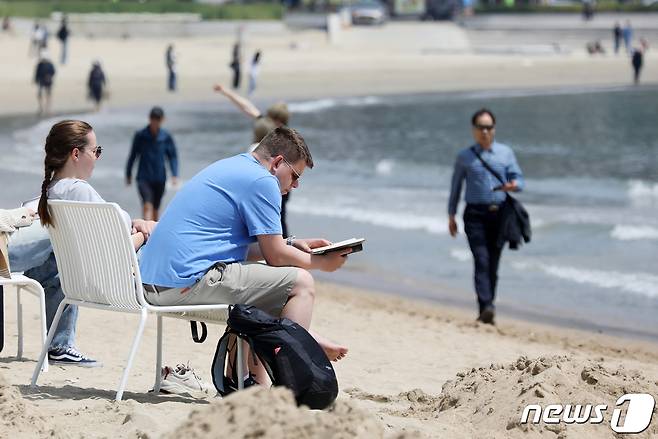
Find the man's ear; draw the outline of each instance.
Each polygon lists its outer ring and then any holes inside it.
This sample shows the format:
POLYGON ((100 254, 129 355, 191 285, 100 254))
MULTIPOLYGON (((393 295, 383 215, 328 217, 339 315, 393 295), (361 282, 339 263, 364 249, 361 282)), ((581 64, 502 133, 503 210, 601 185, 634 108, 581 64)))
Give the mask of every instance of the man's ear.
POLYGON ((283 161, 283 159, 284 159, 282 155, 278 155, 272 158, 272 163, 273 169, 279 167, 283 161))

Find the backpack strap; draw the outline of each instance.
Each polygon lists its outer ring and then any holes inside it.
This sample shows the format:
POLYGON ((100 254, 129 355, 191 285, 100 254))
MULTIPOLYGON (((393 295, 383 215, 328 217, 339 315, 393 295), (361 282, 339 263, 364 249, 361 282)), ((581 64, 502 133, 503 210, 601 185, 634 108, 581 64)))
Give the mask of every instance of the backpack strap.
POLYGON ((233 334, 227 330, 221 338, 219 339, 212 363, 211 371, 213 383, 218 392, 223 396, 228 393, 224 384, 225 370, 225 366, 228 349, 229 337, 233 334))
POLYGON ((207 336, 207 327, 205 323, 203 322, 192 321, 194 320, 190 321, 190 322, 192 338, 195 343, 202 343, 206 340, 207 336), (202 331, 201 336, 201 337, 198 336, 197 325, 200 323, 202 331))
POLYGON ((500 174, 493 169, 481 156, 477 151, 475 146, 472 146, 470 149, 476 156, 481 162, 486 169, 492 174, 504 185, 506 182, 500 175, 500 174))

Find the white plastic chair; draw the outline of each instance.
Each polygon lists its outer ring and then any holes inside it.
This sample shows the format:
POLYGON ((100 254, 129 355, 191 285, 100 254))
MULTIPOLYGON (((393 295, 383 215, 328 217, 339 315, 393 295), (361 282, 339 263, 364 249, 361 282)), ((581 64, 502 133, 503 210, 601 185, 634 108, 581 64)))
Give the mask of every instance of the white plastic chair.
MULTIPOLYGON (((119 207, 114 203, 92 203, 57 200, 49 200, 48 204, 53 220, 53 227, 48 227, 57 263, 61 284, 65 298, 58 307, 52 326, 57 327, 64 305, 69 304, 106 310, 140 314, 140 322, 132 343, 129 356, 116 395, 117 402, 122 399, 131 367, 142 336, 148 313, 157 313, 157 348, 154 391, 160 391, 162 359, 162 316, 181 318, 188 320, 202 320, 208 323, 225 323, 229 304, 178 306, 153 306, 145 300, 143 288, 135 251, 127 228, 121 216, 119 207)), ((31 385, 36 386, 41 366, 47 354, 47 348, 43 348, 32 377, 31 385)), ((238 377, 243 377, 242 350, 241 343, 237 343, 237 361, 238 377)), ((46 347, 52 339, 52 333, 48 337, 46 347)), ((238 387, 243 388, 243 382, 239 380, 238 387)), ((83 329, 77 334, 85 334, 83 329)))
MULTIPOLYGON (((47 337, 47 327, 45 305, 45 293, 40 283, 35 280, 25 276, 21 273, 10 273, 11 278, 0 277, 0 286, 14 286, 16 289, 18 338, 17 357, 21 361, 23 357, 23 323, 22 314, 21 291, 24 290, 33 294, 39 299, 40 307, 41 329, 41 337, 44 347, 47 337)), ((43 365, 43 372, 48 371, 48 365, 47 363, 43 365)))

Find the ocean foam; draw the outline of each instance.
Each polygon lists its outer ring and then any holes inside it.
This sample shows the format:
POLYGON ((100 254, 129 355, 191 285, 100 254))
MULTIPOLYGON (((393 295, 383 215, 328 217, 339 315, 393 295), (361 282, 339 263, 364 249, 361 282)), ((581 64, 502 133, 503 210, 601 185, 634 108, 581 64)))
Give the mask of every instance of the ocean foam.
POLYGON ((294 102, 287 105, 292 113, 309 113, 316 112, 339 106, 365 106, 377 104, 381 102, 380 98, 373 96, 367 96, 363 97, 357 97, 341 99, 322 99, 300 102, 294 102))
POLYGON ((512 262, 513 268, 520 270, 537 269, 549 275, 557 278, 574 282, 581 284, 586 284, 608 289, 616 289, 651 298, 658 298, 658 276, 647 273, 636 273, 609 271, 576 268, 569 266, 565 266, 527 262, 512 262))
POLYGON ((658 202, 658 183, 650 183, 637 180, 631 180, 628 184, 628 195, 634 203, 651 204, 658 202))
POLYGON ((614 229, 611 231, 610 236, 615 239, 624 241, 629 240, 638 240, 643 239, 658 240, 658 228, 647 226, 615 225, 614 229))
POLYGON ((335 218, 345 219, 357 222, 371 224, 376 226, 387 227, 399 230, 422 230, 434 234, 439 235, 447 233, 447 221, 443 217, 433 216, 424 216, 412 213, 403 213, 385 210, 369 209, 344 206, 325 206, 313 205, 306 203, 292 203, 287 207, 291 212, 335 218))

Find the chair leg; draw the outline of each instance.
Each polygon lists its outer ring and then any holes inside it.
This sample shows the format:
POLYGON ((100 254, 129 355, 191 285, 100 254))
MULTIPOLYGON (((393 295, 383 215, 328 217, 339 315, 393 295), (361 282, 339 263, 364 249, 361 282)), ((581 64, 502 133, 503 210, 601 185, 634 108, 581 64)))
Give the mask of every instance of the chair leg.
POLYGON ((23 354, 23 328, 22 313, 21 294, 21 286, 16 284, 17 309, 17 315, 18 337, 17 358, 21 361, 23 354))
POLYGON ((243 390, 244 386, 244 381, 243 358, 243 349, 242 342, 238 337, 236 341, 237 349, 237 370, 238 386, 238 390, 243 390))
MULTIPOLYGON (((45 293, 41 287, 39 289, 40 315, 41 319, 41 336, 43 345, 46 346, 47 334, 47 328, 45 300, 45 293)), ((43 372, 47 372, 49 366, 48 362, 44 362, 42 370, 43 372)))
POLYGON ((157 316, 157 347, 156 360, 155 377, 154 392, 155 394, 159 393, 161 386, 162 376, 161 372, 162 364, 162 334, 163 328, 162 321, 162 317, 159 313, 157 316))
MULTIPOLYGON (((43 346, 32 377, 31 383, 31 387, 35 387, 40 373, 42 369, 51 342, 54 337, 56 330, 50 330, 48 334, 47 338, 43 346)), ((68 303, 68 302, 65 298, 59 305, 52 323, 50 328, 57 328, 59 322, 64 308, 68 303)))
POLYGON ((115 400, 118 401, 122 400, 123 393, 127 383, 128 376, 142 336, 145 324, 148 314, 146 309, 142 307, 139 326, 132 345, 128 360, 128 363, 125 368, 122 377, 116 396, 115 400))

